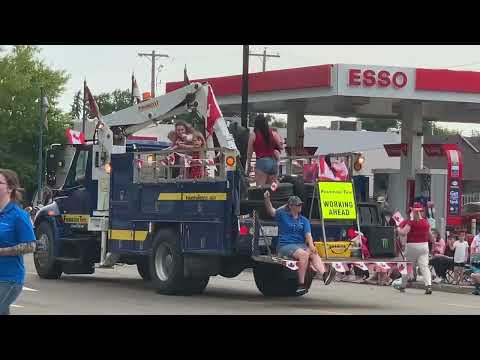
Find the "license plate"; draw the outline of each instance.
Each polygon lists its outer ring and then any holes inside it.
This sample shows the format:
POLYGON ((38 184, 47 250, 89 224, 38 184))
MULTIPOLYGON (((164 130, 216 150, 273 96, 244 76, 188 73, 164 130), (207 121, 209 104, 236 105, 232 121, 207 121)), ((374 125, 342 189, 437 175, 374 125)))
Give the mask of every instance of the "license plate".
POLYGON ((262 226, 263 235, 266 236, 278 236, 278 227, 276 226, 262 226))

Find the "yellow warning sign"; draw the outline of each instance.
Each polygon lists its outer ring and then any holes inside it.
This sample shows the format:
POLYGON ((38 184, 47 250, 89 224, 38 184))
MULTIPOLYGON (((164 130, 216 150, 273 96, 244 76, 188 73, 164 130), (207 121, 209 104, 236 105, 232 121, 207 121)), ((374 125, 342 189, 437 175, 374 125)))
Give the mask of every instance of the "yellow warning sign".
POLYGON ((356 219, 356 207, 352 183, 348 182, 318 182, 319 192, 322 213, 323 219, 356 219))
POLYGON ((71 223, 88 224, 89 218, 90 217, 89 215, 77 214, 65 214, 67 215, 62 215, 62 218, 65 223, 71 223))

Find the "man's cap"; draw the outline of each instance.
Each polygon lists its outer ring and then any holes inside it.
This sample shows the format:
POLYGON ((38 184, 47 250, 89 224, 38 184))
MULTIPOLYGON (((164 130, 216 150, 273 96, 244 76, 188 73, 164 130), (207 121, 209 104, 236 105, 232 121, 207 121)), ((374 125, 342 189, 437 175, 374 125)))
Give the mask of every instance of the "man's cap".
POLYGON ((288 200, 288 205, 298 206, 303 204, 303 201, 297 196, 290 196, 288 200))

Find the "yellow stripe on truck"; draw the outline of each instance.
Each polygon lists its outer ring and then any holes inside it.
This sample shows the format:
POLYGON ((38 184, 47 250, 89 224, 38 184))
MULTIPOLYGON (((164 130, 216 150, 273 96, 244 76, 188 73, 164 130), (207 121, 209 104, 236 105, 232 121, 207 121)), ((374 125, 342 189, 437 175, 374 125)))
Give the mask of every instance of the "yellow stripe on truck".
POLYGON ((226 201, 227 197, 227 193, 160 193, 158 199, 159 200, 169 200, 190 201, 226 201))
POLYGON ((147 237, 148 233, 148 231, 141 231, 121 230, 109 230, 109 239, 112 240, 122 240, 126 241, 130 240, 141 241, 145 241, 147 237))
POLYGON ((182 200, 182 193, 160 193, 158 199, 159 200, 163 200, 167 201, 172 200, 182 200))

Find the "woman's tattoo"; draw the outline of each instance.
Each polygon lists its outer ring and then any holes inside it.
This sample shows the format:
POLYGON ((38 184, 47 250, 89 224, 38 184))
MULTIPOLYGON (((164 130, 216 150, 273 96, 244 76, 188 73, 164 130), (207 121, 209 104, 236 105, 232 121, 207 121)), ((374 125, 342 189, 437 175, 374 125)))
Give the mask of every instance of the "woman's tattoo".
POLYGON ((0 256, 16 256, 34 252, 35 250, 35 242, 30 242, 26 243, 22 243, 15 246, 11 247, 0 248, 0 256))

